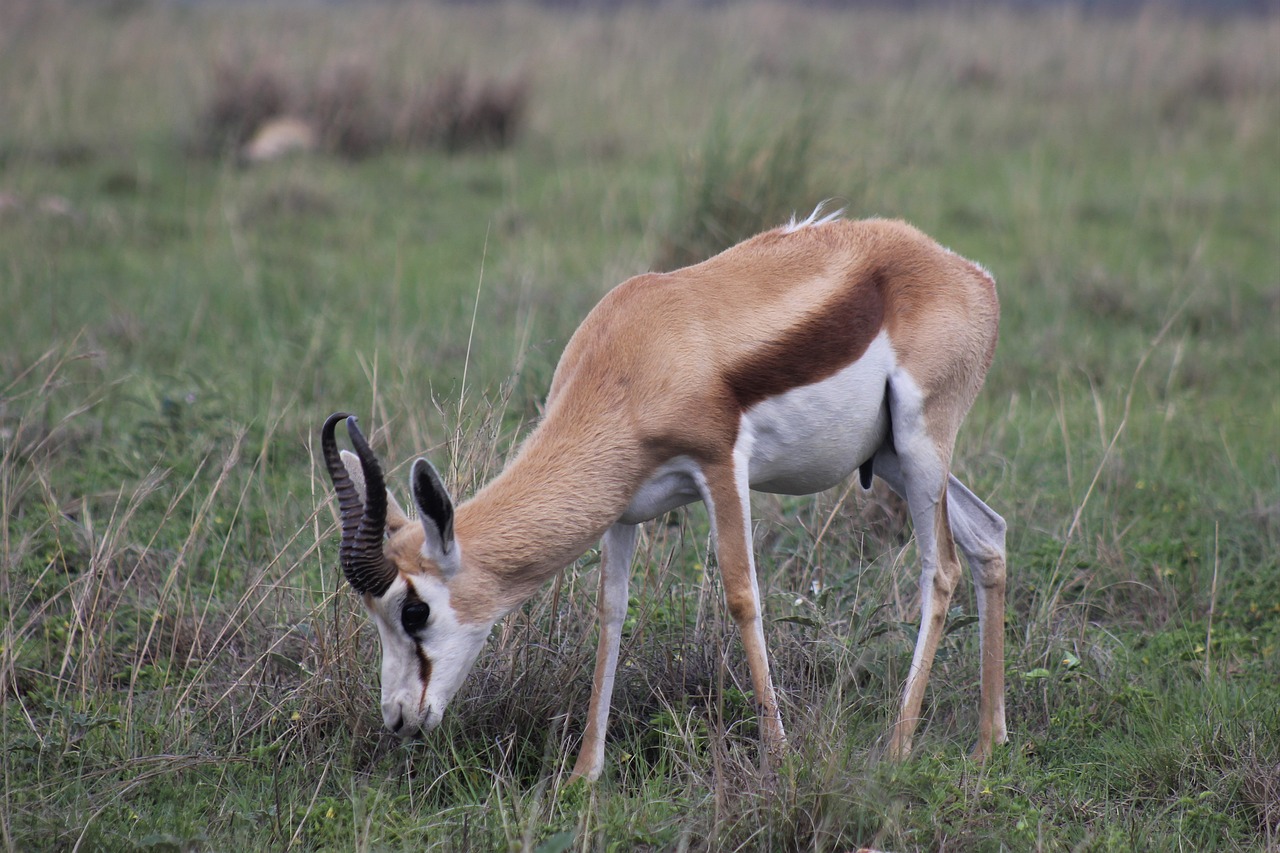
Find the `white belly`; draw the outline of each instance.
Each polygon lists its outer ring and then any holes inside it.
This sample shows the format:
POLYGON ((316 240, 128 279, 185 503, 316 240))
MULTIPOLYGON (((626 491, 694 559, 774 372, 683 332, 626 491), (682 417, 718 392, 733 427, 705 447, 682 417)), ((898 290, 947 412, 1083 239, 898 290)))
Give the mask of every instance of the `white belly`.
MULTIPOLYGON (((784 494, 809 494, 835 486, 875 453, 888 436, 889 422, 886 394, 887 381, 895 360, 886 336, 881 333, 858 361, 828 378, 760 402, 742 414, 735 456, 748 459, 748 483, 752 490, 784 494)), ((646 521, 678 507, 702 499, 706 482, 696 460, 682 456, 666 462, 645 482, 619 520, 630 525, 646 521)))
POLYGON ((761 402, 744 413, 739 432, 738 446, 749 459, 749 484, 753 490, 785 494, 810 494, 836 485, 875 453, 887 436, 889 425, 886 390, 894 359, 886 335, 879 335, 859 360, 827 379, 761 402))

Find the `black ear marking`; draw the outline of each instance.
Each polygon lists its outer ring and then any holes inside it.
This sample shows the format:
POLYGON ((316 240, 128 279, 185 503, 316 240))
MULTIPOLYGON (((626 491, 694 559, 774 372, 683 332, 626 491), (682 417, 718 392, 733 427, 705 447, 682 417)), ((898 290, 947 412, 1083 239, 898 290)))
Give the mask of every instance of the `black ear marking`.
POLYGON ((434 468, 427 460, 421 458, 414 462, 412 470, 412 488, 414 500, 422 517, 431 521, 439 532, 442 550, 447 554, 452 546, 454 509, 453 503, 439 475, 434 468))

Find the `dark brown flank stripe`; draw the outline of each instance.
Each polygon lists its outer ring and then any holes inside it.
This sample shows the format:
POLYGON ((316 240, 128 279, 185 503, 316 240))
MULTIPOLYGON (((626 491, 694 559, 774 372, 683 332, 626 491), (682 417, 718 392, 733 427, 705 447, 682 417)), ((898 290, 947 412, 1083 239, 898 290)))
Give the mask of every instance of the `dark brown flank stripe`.
POLYGON ((728 373, 727 380, 730 392, 740 411, 792 389, 825 379, 860 358, 884 324, 884 272, 876 269, 868 276, 841 291, 835 300, 787 331, 782 337, 767 343, 728 373))

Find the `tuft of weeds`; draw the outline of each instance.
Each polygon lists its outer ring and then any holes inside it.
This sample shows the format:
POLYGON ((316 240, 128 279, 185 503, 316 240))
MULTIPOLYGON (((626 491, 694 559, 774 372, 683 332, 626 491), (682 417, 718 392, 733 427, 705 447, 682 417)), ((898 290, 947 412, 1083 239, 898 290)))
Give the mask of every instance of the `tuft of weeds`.
POLYGON ((1240 784, 1241 796, 1251 816, 1255 828, 1269 850, 1280 843, 1280 761, 1274 753, 1266 755, 1260 754, 1256 746, 1240 757, 1240 784))
POLYGON ((698 157, 688 166, 679 186, 676 211, 662 240, 656 267, 664 271, 699 262, 744 239, 783 222, 798 213, 802 217, 824 199, 812 161, 816 141, 821 128, 817 111, 807 110, 774 134, 746 138, 730 129, 728 116, 721 112, 711 126, 698 157))

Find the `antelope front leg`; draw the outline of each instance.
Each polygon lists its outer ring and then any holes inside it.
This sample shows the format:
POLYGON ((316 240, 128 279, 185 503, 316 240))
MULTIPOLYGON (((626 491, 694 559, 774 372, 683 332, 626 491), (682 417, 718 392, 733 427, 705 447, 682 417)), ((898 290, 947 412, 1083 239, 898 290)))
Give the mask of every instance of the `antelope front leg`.
POLYGON ((735 452, 732 465, 710 468, 703 473, 706 479, 704 499, 711 517, 717 558, 729 611, 739 630, 748 663, 760 717, 760 728, 767 766, 770 758, 778 758, 786 749, 786 739, 775 692, 771 680, 752 548, 746 453, 735 452))
POLYGON ((618 523, 609 528, 603 536, 598 599, 599 638, 588 717, 581 748, 569 781, 584 778, 592 782, 598 778, 603 768, 607 726, 620 646, 621 633, 627 610, 630 567, 636 544, 638 526, 618 523))

